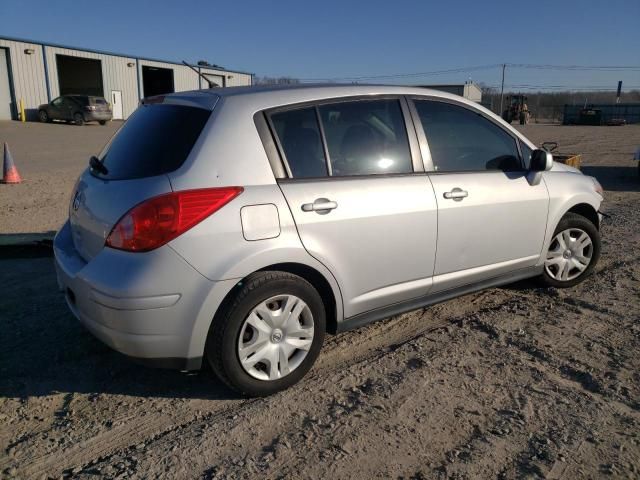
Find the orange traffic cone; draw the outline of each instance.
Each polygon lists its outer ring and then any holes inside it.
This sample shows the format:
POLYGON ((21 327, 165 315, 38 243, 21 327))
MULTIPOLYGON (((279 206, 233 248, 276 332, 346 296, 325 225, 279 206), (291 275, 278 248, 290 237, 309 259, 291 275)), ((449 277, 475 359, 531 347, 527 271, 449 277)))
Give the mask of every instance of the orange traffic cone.
POLYGON ((2 183, 10 184, 14 184, 21 183, 22 180, 15 165, 7 143, 5 141, 4 146, 4 159, 3 174, 2 183))

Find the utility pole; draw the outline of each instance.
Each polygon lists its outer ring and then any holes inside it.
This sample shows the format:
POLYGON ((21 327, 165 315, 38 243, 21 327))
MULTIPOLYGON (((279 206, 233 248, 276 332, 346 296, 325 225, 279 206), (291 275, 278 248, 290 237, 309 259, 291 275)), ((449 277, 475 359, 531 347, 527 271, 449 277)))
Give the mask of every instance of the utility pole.
POLYGON ((622 86, 622 81, 619 81, 618 84, 617 89, 616 100, 616 104, 618 104, 620 103, 620 99, 622 86))
POLYGON ((502 80, 501 85, 500 104, 500 108, 498 114, 502 116, 503 108, 503 104, 504 84, 505 74, 506 64, 502 64, 502 80))

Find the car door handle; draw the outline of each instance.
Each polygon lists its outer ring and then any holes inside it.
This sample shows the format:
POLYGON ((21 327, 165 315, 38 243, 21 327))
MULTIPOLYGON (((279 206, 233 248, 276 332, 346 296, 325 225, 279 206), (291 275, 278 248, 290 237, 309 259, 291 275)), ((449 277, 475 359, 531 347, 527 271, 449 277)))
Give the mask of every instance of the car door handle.
POLYGON ((450 192, 445 192, 443 196, 447 199, 452 199, 456 201, 460 201, 464 198, 468 196, 468 192, 456 187, 457 188, 453 188, 450 192))
POLYGON ((314 211, 319 214, 327 214, 338 206, 337 202, 329 200, 325 198, 318 198, 312 203, 307 203, 302 205, 302 211, 307 212, 314 211))

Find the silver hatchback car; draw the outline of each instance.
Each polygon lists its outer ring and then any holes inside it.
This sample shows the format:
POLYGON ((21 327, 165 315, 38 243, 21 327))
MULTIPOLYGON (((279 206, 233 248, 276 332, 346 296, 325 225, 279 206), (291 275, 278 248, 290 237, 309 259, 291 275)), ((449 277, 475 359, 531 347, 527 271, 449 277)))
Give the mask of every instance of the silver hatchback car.
POLYGON ((185 370, 200 369, 205 360, 225 383, 247 396, 267 395, 292 385, 304 376, 318 356, 326 332, 335 333, 481 289, 535 276, 553 287, 570 287, 586 278, 599 258, 602 188, 595 179, 554 161, 550 153, 538 149, 519 132, 484 108, 460 97, 420 88, 384 86, 305 86, 290 88, 244 88, 186 92, 146 99, 78 179, 69 208, 69 219, 56 236, 54 247, 59 284, 73 313, 96 337, 120 352, 151 364, 185 370))

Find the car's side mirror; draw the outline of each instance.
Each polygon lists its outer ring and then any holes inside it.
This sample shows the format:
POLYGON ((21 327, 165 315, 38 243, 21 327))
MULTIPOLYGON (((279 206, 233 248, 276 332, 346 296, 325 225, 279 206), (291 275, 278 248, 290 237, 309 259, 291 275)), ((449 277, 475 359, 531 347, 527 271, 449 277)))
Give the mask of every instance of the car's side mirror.
POLYGON ((553 158, 551 153, 542 149, 537 149, 532 152, 530 160, 529 170, 527 174, 527 179, 530 185, 535 186, 540 184, 542 177, 542 172, 550 170, 553 165, 553 158))
POLYGON ((552 154, 548 151, 541 149, 537 149, 532 152, 530 161, 530 165, 529 170, 533 172, 538 172, 547 171, 551 169, 553 165, 553 158, 552 154))

